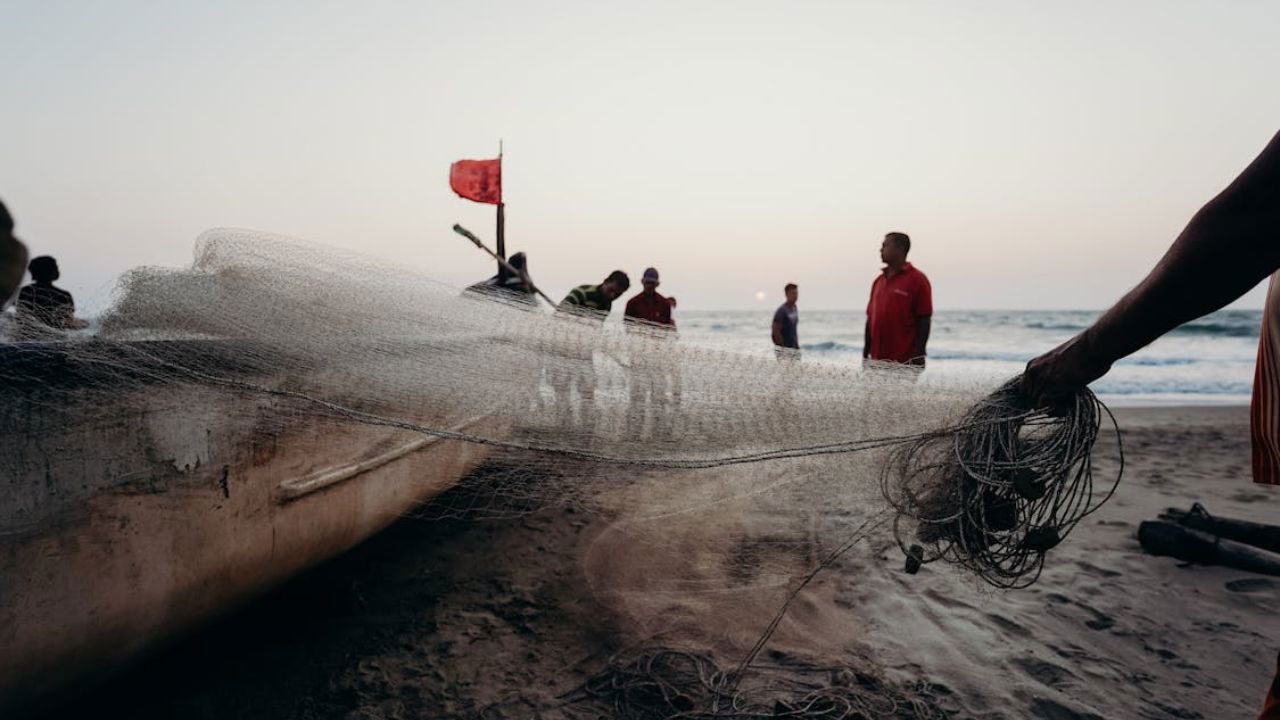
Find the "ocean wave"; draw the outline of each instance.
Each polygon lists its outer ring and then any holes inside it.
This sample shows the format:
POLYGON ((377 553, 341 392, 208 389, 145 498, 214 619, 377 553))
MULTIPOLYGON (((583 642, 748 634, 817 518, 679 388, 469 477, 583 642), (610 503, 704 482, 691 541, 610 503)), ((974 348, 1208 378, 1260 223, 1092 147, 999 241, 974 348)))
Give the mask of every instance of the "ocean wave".
MULTIPOLYGON (((1202 360, 1193 358, 1171 357, 1131 357, 1120 360, 1115 364, 1120 365, 1155 366, 1171 366, 1190 365, 1202 362, 1202 360)), ((1218 360, 1217 363, 1221 364, 1222 360, 1218 360)))
MULTIPOLYGON (((1169 335, 1176 336, 1239 337, 1246 338, 1256 338, 1259 334, 1259 323, 1251 319, 1243 319, 1238 322, 1192 322, 1171 330, 1169 335)), ((1083 323, 1032 321, 1024 324, 1024 328, 1057 332, 1079 333, 1089 326, 1083 323)))
POLYGON ((1214 381, 1196 382, 1159 382, 1145 383, 1109 382, 1104 379, 1089 386, 1098 395, 1125 396, 1146 396, 1159 395, 1246 396, 1252 393, 1252 384, 1245 382, 1214 381))
POLYGON ((1037 321, 1026 323, 1024 327, 1032 329, 1056 331, 1067 331, 1078 332, 1083 330, 1087 327, 1081 324, 1069 323, 1046 323, 1037 321))
POLYGON ((1227 337, 1243 337, 1256 338, 1260 333, 1260 325, 1256 323, 1190 323, 1175 329, 1169 334, 1176 335, 1193 335, 1227 337))
MULTIPOLYGON (((1035 353, 1015 351, 980 350, 971 351, 935 348, 929 352, 929 358, 933 360, 1011 363, 1022 365, 1034 357, 1035 353)), ((1244 362, 1253 363, 1253 356, 1239 360, 1209 359, 1180 356, 1167 357, 1138 355, 1117 361, 1116 366, 1167 367, 1188 366, 1205 363, 1218 365, 1244 362)), ((855 345, 829 340, 813 343, 801 344, 802 351, 820 354, 861 353, 862 345, 855 345)))
POLYGON ((861 352, 861 346, 853 346, 834 341, 823 341, 823 342, 808 344, 801 344, 801 349, 805 351, 816 352, 861 352))

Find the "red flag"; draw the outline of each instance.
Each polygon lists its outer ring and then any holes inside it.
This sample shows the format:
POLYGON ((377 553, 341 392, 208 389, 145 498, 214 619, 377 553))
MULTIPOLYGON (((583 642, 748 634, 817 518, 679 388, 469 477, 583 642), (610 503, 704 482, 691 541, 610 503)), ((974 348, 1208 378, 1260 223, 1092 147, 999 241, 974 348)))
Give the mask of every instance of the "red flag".
POLYGON ((502 205, 501 167, 501 158, 490 160, 461 160, 452 164, 450 172, 450 188, 461 197, 477 202, 502 205))

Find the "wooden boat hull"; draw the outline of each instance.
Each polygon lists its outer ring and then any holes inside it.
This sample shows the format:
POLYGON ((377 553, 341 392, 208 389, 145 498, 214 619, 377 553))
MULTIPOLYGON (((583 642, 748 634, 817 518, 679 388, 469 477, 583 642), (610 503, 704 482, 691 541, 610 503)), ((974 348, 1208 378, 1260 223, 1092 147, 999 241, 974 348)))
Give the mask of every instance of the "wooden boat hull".
MULTIPOLYGON (((283 401, 191 384, 138 384, 111 396, 111 407, 102 407, 102 393, 62 389, 57 396, 63 404, 84 404, 78 412, 48 413, 46 396, 11 397, 0 413, 6 500, 0 525, 0 711, 30 709, 57 690, 108 672, 167 638, 210 619, 299 572, 343 552, 447 488, 483 460, 485 447, 313 414, 283 401), (67 420, 88 413, 93 419, 81 426, 67 420)), ((490 435, 501 432, 489 415, 449 420, 449 427, 490 435)))

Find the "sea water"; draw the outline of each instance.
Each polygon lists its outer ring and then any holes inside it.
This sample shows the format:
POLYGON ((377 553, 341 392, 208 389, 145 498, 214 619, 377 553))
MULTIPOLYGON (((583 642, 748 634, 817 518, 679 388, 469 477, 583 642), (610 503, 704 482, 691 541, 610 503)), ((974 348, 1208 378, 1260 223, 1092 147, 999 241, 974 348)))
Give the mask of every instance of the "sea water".
MULTIPOLYGON (((1119 363, 1091 387, 1109 403, 1127 405, 1212 403, 1217 404, 1248 403, 1257 351, 1261 310, 1224 310, 1180 327, 1119 363)), ((1099 311, 990 311, 939 311, 934 315, 928 350, 928 372, 994 378, 1011 377, 1021 372, 1029 360, 1074 336, 1097 318, 1099 311)), ((682 341, 756 354, 771 354, 770 332, 772 308, 746 311, 680 311, 676 315, 682 341)), ((799 334, 804 362, 861 363, 865 315, 858 311, 807 310, 801 305, 799 334)))
MULTIPOLYGON (((1261 310, 1223 310, 1181 326, 1135 354, 1118 362, 1106 376, 1091 387, 1111 405, 1198 404, 1247 404, 1251 390, 1261 319, 1261 310)), ((934 315, 928 350, 928 373, 998 380, 1019 374, 1031 358, 1051 349, 1083 330, 1098 317, 1100 311, 950 311, 939 311, 934 315)), ((773 309, 718 311, 677 310, 675 314, 681 341, 750 354, 773 355, 770 337, 773 309)), ((861 364, 865 313, 849 310, 810 310, 801 306, 799 333, 803 361, 861 364)), ((0 340, 4 340, 12 309, 0 315, 0 340)), ((91 335, 96 332, 98 318, 92 316, 89 328, 72 335, 91 335)), ((614 310, 610 322, 620 322, 620 312, 614 310)))

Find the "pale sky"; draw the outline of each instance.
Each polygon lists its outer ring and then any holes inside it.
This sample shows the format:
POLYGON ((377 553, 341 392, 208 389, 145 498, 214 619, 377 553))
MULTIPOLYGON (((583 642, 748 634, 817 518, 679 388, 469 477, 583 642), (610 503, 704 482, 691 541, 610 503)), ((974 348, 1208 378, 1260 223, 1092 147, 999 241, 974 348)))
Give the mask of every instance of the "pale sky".
MULTIPOLYGON (((786 281, 799 282, 803 308, 861 308, 877 268, 880 238, 891 229, 912 234, 912 260, 933 279, 936 308, 1102 308, 1142 277, 1198 207, 1227 183, 1280 127, 1280 2, 758 2, 368 2, 358 3, 4 2, 0 68, 0 191, 33 253, 55 255, 82 307, 105 304, 115 275, 139 264, 187 265, 195 237, 210 226, 248 227, 360 250, 461 286, 492 274, 492 263, 448 228, 458 221, 492 240, 493 208, 456 198, 447 185, 452 160, 493 157, 504 138, 509 250, 526 250, 534 279, 554 297, 621 267, 634 277, 654 264, 682 310, 755 308, 758 289, 775 305, 786 281)), ((1238 306, 1259 306, 1257 289, 1238 306)))

